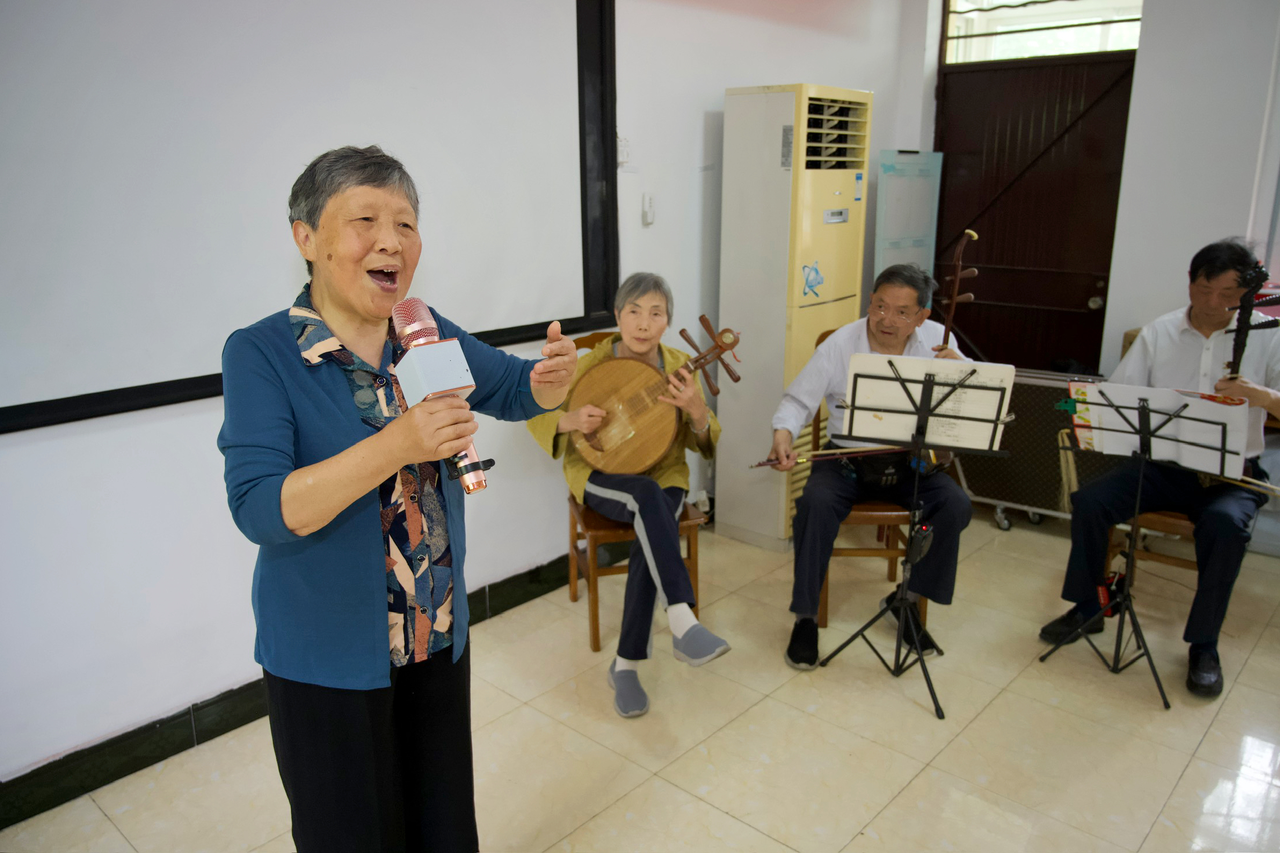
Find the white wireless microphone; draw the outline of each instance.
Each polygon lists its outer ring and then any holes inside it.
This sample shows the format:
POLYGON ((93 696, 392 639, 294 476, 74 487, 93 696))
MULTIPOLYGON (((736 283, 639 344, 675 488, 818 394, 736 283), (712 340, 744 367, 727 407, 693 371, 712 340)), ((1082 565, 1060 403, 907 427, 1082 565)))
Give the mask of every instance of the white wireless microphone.
MULTIPOLYGON (((393 306, 392 317, 398 338, 406 352, 394 370, 408 406, 425 399, 453 395, 465 398, 476 388, 459 341, 455 338, 440 340, 438 327, 426 304, 418 298, 408 298, 393 306)), ((494 465, 493 460, 480 460, 473 442, 464 452, 449 459, 450 479, 460 479, 465 493, 469 494, 487 488, 485 472, 494 465)))

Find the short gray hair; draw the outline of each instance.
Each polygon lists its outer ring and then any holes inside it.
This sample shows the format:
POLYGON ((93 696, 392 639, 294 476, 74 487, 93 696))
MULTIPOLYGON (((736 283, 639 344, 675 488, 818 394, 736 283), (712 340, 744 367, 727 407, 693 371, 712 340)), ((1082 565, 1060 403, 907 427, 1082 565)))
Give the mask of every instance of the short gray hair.
POLYGON ((885 285, 897 285, 909 287, 916 293, 917 303, 920 308, 931 308, 934 293, 938 290, 939 285, 926 270, 913 262, 889 266, 875 278, 872 291, 873 294, 885 285))
POLYGON ((660 293, 666 301, 668 323, 675 307, 671 289, 663 277, 654 273, 638 272, 631 275, 619 286, 614 299, 614 308, 615 314, 620 313, 621 307, 634 300, 654 292, 660 293))
MULTIPOLYGON (((416 217, 419 210, 419 202, 415 184, 401 162, 385 153, 377 144, 366 148, 347 146, 325 152, 312 161, 294 183, 288 200, 290 224, 300 220, 313 229, 318 228, 322 213, 333 196, 351 188, 365 186, 397 190, 408 200, 416 217)), ((307 261, 308 274, 312 274, 312 263, 307 261)))

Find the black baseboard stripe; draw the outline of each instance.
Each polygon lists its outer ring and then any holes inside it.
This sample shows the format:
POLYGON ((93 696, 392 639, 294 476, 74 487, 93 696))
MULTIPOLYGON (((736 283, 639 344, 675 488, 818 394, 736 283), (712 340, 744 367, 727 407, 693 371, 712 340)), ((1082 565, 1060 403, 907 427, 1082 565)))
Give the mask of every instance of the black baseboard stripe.
MULTIPOLYGON (((0 785, 0 829, 16 824, 266 715, 266 693, 261 678, 164 718, 65 756, 0 785)), ((467 594, 474 625, 567 584, 567 555, 467 594)))

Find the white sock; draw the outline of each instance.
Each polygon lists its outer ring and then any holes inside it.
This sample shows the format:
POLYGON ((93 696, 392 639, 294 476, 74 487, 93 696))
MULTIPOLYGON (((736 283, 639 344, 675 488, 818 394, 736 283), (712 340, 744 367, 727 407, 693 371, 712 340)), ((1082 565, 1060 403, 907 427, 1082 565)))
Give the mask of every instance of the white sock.
POLYGON ((694 615, 689 605, 685 603, 679 603, 668 607, 666 611, 670 629, 675 637, 680 638, 694 625, 698 624, 698 620, 694 615))
POLYGON ((638 671, 638 661, 629 660, 618 656, 615 660, 615 672, 626 671, 638 671))

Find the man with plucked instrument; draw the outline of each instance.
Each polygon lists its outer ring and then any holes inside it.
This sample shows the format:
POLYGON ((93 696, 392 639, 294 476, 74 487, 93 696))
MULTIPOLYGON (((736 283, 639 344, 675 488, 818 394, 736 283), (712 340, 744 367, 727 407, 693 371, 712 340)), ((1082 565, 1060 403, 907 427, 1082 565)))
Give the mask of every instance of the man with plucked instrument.
MULTIPOLYGON (((1193 257, 1189 270, 1189 305, 1161 316, 1145 326, 1109 380, 1121 384, 1213 392, 1247 399, 1250 409, 1245 475, 1266 480, 1257 460, 1263 448, 1263 426, 1267 413, 1280 414, 1280 332, 1269 329, 1250 333, 1235 376, 1229 376, 1235 338, 1233 318, 1246 291, 1240 282, 1260 268, 1250 249, 1236 240, 1223 240, 1204 247, 1193 257)), ((1257 490, 1222 482, 1203 485, 1197 472, 1168 465, 1149 465, 1144 472, 1141 511, 1173 511, 1186 514, 1194 523, 1198 584, 1184 632, 1184 640, 1190 644, 1187 688, 1193 694, 1212 697, 1221 693, 1223 682, 1217 640, 1257 513, 1268 497, 1257 490)), ((1103 601, 1109 531, 1113 525, 1128 521, 1135 505, 1138 470, 1136 462, 1101 477, 1072 494, 1072 543, 1061 597, 1075 606, 1040 630, 1041 640, 1055 644, 1077 632, 1106 605, 1103 601)), ((1088 627, 1089 634, 1103 631, 1101 619, 1088 627)))
POLYGON ((672 634, 674 657, 697 667, 731 650, 728 643, 699 624, 691 609, 696 599, 681 552, 678 523, 690 482, 685 450, 693 450, 710 460, 720 433, 720 425, 709 408, 697 379, 685 366, 691 357, 660 342, 670 321, 673 299, 665 279, 653 273, 634 273, 623 282, 615 297, 615 316, 620 329, 579 360, 568 400, 559 409, 529 420, 528 427, 543 448, 554 457, 564 457, 564 473, 573 497, 606 517, 634 525, 636 539, 632 546, 617 655, 607 675, 615 691, 615 709, 622 717, 642 716, 649 708, 648 698, 638 678, 638 662, 648 658, 655 599, 665 609, 672 634), (636 359, 666 374, 666 386, 656 398, 657 405, 677 407, 680 421, 673 441, 658 461, 640 474, 607 474, 592 468, 569 436, 574 433, 593 437, 610 416, 602 407, 588 404, 569 409, 577 385, 588 372, 609 360, 624 358, 636 359))
MULTIPOLYGON (((833 332, 817 349, 808 363, 786 390, 773 419, 772 467, 783 472, 796 466, 794 439, 813 417, 824 397, 832 414, 848 392, 850 358, 858 353, 970 360, 953 347, 943 346, 944 327, 928 319, 937 282, 916 264, 901 264, 887 267, 875 280, 867 316, 833 332)), ((814 669, 818 660, 818 611, 820 594, 837 534, 855 501, 882 500, 908 507, 913 487, 908 453, 895 453, 872 456, 814 460, 793 521, 794 577, 791 611, 797 616, 785 655, 787 663, 797 669, 814 669)), ((960 533, 971 521, 972 505, 962 489, 946 474, 936 470, 921 477, 919 491, 924 521, 935 529, 931 548, 912 570, 906 594, 913 609, 921 596, 942 604, 950 604, 954 587, 960 533)), ((926 631, 920 637, 924 653, 937 650, 926 631)), ((827 447, 858 447, 859 442, 832 440, 827 447)))

